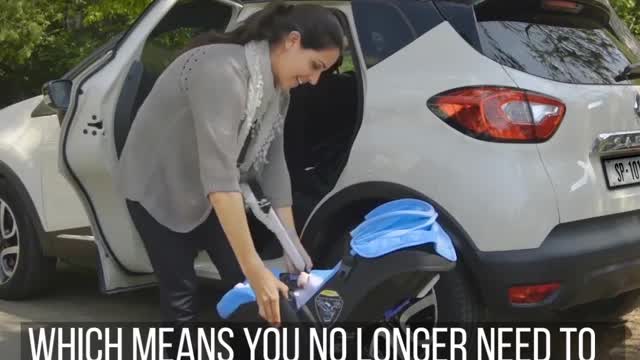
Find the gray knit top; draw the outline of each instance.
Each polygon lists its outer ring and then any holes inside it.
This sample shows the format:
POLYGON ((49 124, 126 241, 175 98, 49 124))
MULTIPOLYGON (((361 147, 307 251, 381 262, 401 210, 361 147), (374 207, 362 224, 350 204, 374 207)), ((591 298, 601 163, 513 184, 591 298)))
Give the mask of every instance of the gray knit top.
POLYGON ((252 42, 246 45, 216 44, 196 48, 181 55, 161 74, 136 116, 121 155, 117 169, 117 183, 125 198, 139 202, 160 223, 177 232, 188 232, 203 222, 213 210, 207 196, 213 192, 240 192, 239 183, 252 176, 261 184, 265 194, 276 208, 291 206, 291 185, 284 155, 283 133, 284 121, 289 103, 289 93, 275 88, 268 42, 252 42), (243 163, 237 163, 245 139, 251 139, 243 163), (248 138, 250 130, 254 135, 248 138))

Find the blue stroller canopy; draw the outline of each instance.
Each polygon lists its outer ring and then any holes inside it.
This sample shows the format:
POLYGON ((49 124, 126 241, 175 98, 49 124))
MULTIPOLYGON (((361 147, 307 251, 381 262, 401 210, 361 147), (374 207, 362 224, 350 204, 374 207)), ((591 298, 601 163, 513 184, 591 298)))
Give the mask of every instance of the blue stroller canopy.
POLYGON ((379 257, 400 249, 429 243, 433 243, 436 253, 450 261, 457 261, 455 249, 449 236, 436 221, 438 215, 433 207, 426 202, 414 199, 402 199, 383 204, 366 215, 364 222, 351 232, 352 237, 351 244, 352 253, 367 258, 379 257))

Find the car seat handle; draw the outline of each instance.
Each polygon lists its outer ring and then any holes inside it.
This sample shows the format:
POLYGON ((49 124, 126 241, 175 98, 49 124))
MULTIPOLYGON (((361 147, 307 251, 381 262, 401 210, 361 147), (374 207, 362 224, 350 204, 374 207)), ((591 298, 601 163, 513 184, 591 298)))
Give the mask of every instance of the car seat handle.
MULTIPOLYGON (((284 252, 290 259, 297 271, 302 272, 306 270, 305 267, 306 265, 303 257, 298 250, 281 220, 267 199, 263 195, 259 201, 250 185, 242 182, 240 186, 245 203, 256 217, 260 221, 272 232, 273 232, 280 243, 284 252)), ((253 187, 260 186, 254 183, 253 187)), ((255 190, 260 191, 260 189, 255 190)))

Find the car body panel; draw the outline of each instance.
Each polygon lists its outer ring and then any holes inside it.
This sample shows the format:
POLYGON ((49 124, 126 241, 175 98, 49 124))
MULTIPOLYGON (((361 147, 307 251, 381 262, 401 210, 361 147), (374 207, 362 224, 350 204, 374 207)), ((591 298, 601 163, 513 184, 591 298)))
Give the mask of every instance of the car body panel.
POLYGON ((40 101, 37 97, 28 99, 5 108, 0 111, 0 153, 2 153, 2 162, 16 174, 27 190, 38 212, 42 224, 46 224, 46 214, 44 207, 42 189, 42 175, 38 160, 39 152, 39 147, 42 142, 43 134, 43 125, 31 118, 30 114, 40 101))
POLYGON ((335 193, 354 184, 377 181, 401 184, 424 194, 444 207, 470 235, 476 248, 481 251, 495 251, 538 247, 549 232, 559 221, 552 187, 535 145, 494 143, 477 140, 460 133, 435 116, 426 106, 427 99, 439 93, 462 86, 489 85, 516 86, 501 66, 478 53, 447 23, 443 23, 367 71, 368 90, 365 99, 365 112, 362 126, 354 144, 346 167, 335 188, 316 209, 335 193))
MULTIPOLYGON (((610 215, 640 209, 640 186, 633 186, 612 190, 608 189, 600 154, 594 150, 594 143, 600 134, 628 131, 640 131, 640 115, 635 113, 634 106, 640 90, 640 86, 620 85, 583 85, 562 83, 534 76, 513 69, 505 68, 520 88, 532 89, 559 99, 567 105, 566 114, 558 130, 551 139, 538 145, 541 156, 554 184, 559 207, 561 222, 567 222, 610 215)), ((631 151, 630 155, 637 155, 637 151, 631 151)))
POLYGON ((116 188, 113 176, 117 159, 113 139, 105 134, 113 134, 113 119, 118 96, 130 65, 139 55, 146 36, 170 9, 176 1, 170 0, 156 1, 128 34, 116 51, 109 51, 100 59, 86 69, 74 79, 70 106, 62 124, 59 159, 60 169, 72 185, 82 200, 91 222, 91 226, 98 246, 99 262, 103 291, 108 292, 116 292, 154 284, 155 278, 144 246, 128 217, 125 201, 116 188), (88 124, 97 121, 103 121, 102 131, 95 131, 88 124))
POLYGON ((57 167, 58 138, 60 126, 55 115, 32 117, 32 111, 42 102, 42 96, 37 96, 0 110, 0 152, 2 156, 0 160, 16 174, 26 189, 37 211, 44 231, 49 232, 72 228, 87 226, 88 221, 78 198, 67 181, 62 177, 57 167))
POLYGON ((57 164, 60 134, 60 125, 57 115, 51 115, 33 119, 33 121, 38 121, 42 122, 43 136, 41 145, 39 147, 40 154, 39 159, 42 171, 42 191, 44 208, 46 219, 45 231, 49 232, 58 232, 68 229, 84 228, 89 226, 89 221, 86 213, 80 200, 67 180, 62 175, 57 164))

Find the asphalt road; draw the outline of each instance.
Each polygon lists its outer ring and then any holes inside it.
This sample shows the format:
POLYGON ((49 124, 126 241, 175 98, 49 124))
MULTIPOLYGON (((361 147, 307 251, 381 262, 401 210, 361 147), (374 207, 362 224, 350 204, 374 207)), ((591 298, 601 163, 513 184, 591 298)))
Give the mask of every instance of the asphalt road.
MULTIPOLYGON (((60 266, 53 292, 41 298, 18 302, 0 301, 0 360, 20 359, 20 323, 29 321, 42 322, 146 322, 159 320, 159 311, 156 288, 145 289, 130 293, 111 295, 101 295, 97 287, 97 276, 95 271, 74 267, 60 266)), ((602 342, 606 345, 596 359, 625 360, 640 359, 640 309, 626 317, 626 326, 627 338, 624 343, 607 344, 607 338, 602 342)), ((212 312, 221 292, 210 284, 203 284, 202 301, 211 301, 212 312)))
MULTIPOLYGON (((0 301, 0 360, 12 360, 20 358, 20 324, 24 322, 154 322, 160 320, 157 288, 149 288, 127 293, 111 295, 104 295, 99 292, 97 275, 95 271, 77 267, 63 265, 58 268, 54 289, 51 293, 36 299, 16 302, 0 301)), ((211 299, 211 315, 222 292, 210 284, 203 284, 201 297, 211 299)))

